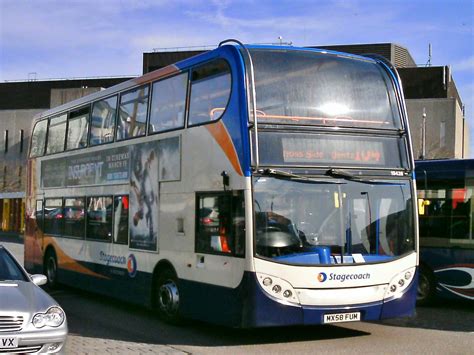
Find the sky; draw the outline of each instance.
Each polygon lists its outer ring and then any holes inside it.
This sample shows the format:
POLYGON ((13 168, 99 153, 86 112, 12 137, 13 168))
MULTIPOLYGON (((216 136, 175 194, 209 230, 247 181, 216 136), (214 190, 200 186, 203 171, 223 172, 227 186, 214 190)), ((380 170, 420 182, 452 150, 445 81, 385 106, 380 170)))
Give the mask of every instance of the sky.
POLYGON ((142 53, 170 47, 215 46, 224 39, 234 38, 246 43, 279 43, 278 37, 297 46, 308 46, 392 42, 407 48, 418 65, 425 65, 428 61, 428 45, 432 45, 432 66, 450 65, 455 83, 466 107, 466 118, 470 126, 471 156, 474 156, 474 0, 231 0, 200 1, 184 0, 0 0, 0 83, 7 80, 91 77, 142 75, 142 53))

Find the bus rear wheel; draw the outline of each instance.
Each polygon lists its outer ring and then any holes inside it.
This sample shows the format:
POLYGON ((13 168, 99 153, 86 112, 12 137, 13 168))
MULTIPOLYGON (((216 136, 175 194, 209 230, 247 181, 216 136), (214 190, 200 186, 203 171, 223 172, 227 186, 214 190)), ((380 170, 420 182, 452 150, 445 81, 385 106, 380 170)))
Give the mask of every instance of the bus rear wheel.
POLYGON ((49 287, 53 289, 58 287, 58 272, 57 259, 55 254, 53 250, 49 250, 46 255, 45 257, 44 264, 45 272, 47 279, 47 283, 49 287))
POLYGON ((179 313, 180 303, 180 298, 177 277, 175 273, 170 269, 164 269, 157 277, 155 285, 155 307, 161 319, 172 324, 178 324, 182 321, 179 313))

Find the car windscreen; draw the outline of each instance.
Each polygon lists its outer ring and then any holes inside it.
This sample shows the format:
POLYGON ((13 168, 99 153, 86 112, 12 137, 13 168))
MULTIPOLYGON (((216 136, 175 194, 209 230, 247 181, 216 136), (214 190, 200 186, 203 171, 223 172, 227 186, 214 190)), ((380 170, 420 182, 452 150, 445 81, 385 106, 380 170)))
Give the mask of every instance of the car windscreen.
POLYGON ((26 276, 9 254, 8 254, 4 248, 0 248, 0 282, 5 281, 28 281, 26 276))

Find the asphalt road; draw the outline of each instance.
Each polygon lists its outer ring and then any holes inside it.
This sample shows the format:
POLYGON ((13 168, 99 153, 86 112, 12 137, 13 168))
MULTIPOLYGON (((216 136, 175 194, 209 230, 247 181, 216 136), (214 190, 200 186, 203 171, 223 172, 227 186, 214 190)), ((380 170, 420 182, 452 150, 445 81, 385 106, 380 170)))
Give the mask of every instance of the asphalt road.
POLYGON ((108 350, 121 350, 126 345, 130 352, 141 353, 238 354, 360 354, 472 354, 474 347, 474 308, 467 303, 443 302, 433 307, 419 309, 415 318, 390 320, 381 324, 371 323, 347 323, 335 326, 294 327, 241 330, 227 328, 191 321, 180 327, 171 326, 162 322, 147 310, 70 288, 65 288, 51 293, 65 309, 68 317, 71 337, 68 342, 67 353, 101 353, 94 350, 98 344, 108 350), (108 342, 104 347, 104 339, 108 342))
MULTIPOLYGON (((68 318, 70 333, 66 348, 66 354, 148 354, 152 353, 173 354, 307 354, 472 354, 474 350, 474 308, 472 303, 445 301, 440 301, 432 307, 418 308, 414 318, 392 320, 381 323, 345 323, 337 325, 302 327, 291 327, 244 330, 232 329, 191 321, 179 327, 167 325, 154 316, 149 310, 71 288, 49 291, 65 310, 68 318)), ((14 246, 14 253, 21 253, 22 246, 14 246)))

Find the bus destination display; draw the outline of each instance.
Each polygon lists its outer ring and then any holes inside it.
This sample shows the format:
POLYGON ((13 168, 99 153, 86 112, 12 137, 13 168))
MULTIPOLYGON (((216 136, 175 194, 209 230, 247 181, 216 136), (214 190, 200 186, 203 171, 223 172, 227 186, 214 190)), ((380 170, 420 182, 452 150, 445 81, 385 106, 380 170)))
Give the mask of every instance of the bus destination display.
POLYGON ((334 135, 264 132, 259 132, 259 150, 261 163, 272 165, 311 166, 311 165, 348 166, 360 165, 377 167, 398 168, 406 167, 401 158, 401 151, 404 147, 402 141, 397 137, 377 137, 334 135))

